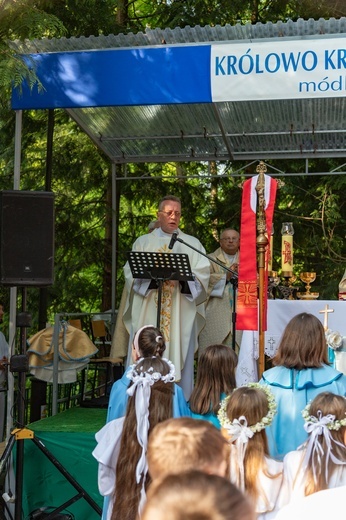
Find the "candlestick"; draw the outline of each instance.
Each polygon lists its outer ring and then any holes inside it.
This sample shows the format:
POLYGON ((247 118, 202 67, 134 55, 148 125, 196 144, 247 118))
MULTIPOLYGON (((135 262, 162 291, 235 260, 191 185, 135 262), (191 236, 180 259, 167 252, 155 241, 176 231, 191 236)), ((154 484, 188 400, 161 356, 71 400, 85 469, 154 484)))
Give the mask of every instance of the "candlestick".
POLYGON ((282 224, 281 235, 282 233, 282 257, 281 262, 282 272, 283 276, 290 276, 293 272, 293 238, 294 230, 292 222, 286 222, 282 224))

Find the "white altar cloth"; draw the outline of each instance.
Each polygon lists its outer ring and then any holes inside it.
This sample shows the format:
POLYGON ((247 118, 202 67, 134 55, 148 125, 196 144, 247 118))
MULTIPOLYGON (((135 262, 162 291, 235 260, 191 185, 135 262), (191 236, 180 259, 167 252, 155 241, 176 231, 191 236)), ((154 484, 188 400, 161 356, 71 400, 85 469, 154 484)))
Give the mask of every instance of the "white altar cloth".
MULTIPOLYGON (((307 312, 313 314, 320 320, 323 325, 327 325, 329 329, 339 332, 344 337, 346 337, 346 302, 337 300, 268 300, 267 327, 265 334, 265 354, 270 357, 273 357, 278 347, 281 336, 288 322, 296 315, 303 312, 307 312), (328 312, 326 319, 325 314, 319 312, 325 310, 326 306, 334 312, 328 312)), ((258 331, 244 331, 243 333, 237 368, 237 385, 240 386, 250 382, 258 381, 257 361, 258 357, 258 331)), ((344 338, 344 346, 346 341, 344 338)), ((341 370, 337 365, 337 369, 341 370)))

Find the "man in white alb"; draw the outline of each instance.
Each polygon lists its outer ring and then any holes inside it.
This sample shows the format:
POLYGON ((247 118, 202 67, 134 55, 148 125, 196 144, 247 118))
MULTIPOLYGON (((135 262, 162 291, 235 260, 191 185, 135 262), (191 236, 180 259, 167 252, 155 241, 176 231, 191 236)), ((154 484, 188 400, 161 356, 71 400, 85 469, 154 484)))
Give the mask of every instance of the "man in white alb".
MULTIPOLYGON (((149 233, 141 236, 135 241, 132 250, 137 251, 173 253, 184 253, 188 255, 194 280, 183 284, 176 280, 168 280, 163 283, 161 309, 160 329, 165 337, 166 349, 164 356, 172 361, 176 369, 176 378, 183 390, 187 401, 193 388, 193 372, 194 354, 198 349, 197 337, 205 323, 204 316, 204 305, 207 295, 207 290, 210 272, 209 261, 206 257, 177 240, 174 245, 172 251, 169 247, 173 232, 177 231, 178 237, 198 250, 205 254, 204 246, 195 237, 184 234, 179 228, 181 213, 181 203, 178 197, 168 195, 159 202, 157 217, 160 226, 149 233)), ((112 355, 123 357, 127 353, 127 358, 132 359, 130 354, 133 336, 138 329, 145 325, 157 323, 157 314, 158 292, 150 279, 133 279, 130 267, 127 262, 124 267, 126 294, 126 302, 124 302, 123 322, 129 335, 129 339, 126 353, 121 351, 121 322, 117 323, 112 343, 112 355)))
MULTIPOLYGON (((210 265, 211 272, 208 290, 208 298, 206 306, 206 324, 199 337, 199 355, 210 345, 215 344, 221 344, 232 346, 232 322, 233 300, 234 296, 232 280, 233 274, 227 271, 211 260, 210 265)), ((239 261, 239 232, 233 229, 225 229, 220 236, 220 248, 207 256, 214 258, 233 271, 237 272, 239 261)), ((236 331, 236 349, 239 349, 242 334, 241 331, 236 331)))

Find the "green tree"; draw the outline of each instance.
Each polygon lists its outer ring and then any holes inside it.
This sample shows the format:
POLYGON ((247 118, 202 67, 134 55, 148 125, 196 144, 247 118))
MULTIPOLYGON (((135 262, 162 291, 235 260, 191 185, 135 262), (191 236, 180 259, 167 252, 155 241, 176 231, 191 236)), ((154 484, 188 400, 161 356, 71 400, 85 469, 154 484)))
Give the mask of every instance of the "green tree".
POLYGON ((338 18, 345 15, 346 7, 342 0, 321 0, 317 2, 312 0, 220 0, 173 0, 169 2, 160 2, 157 11, 157 23, 159 27, 179 27, 200 25, 201 26, 210 25, 241 24, 262 22, 261 23, 293 20, 325 17, 327 18, 333 16, 338 18))
POLYGON ((20 86, 24 78, 31 87, 36 81, 34 70, 28 69, 22 59, 12 51, 8 44, 10 40, 19 39, 58 36, 64 35, 64 27, 60 20, 54 15, 49 15, 37 7, 34 1, 25 0, 0 0, 0 96, 5 99, 9 97, 9 90, 11 86, 20 86))

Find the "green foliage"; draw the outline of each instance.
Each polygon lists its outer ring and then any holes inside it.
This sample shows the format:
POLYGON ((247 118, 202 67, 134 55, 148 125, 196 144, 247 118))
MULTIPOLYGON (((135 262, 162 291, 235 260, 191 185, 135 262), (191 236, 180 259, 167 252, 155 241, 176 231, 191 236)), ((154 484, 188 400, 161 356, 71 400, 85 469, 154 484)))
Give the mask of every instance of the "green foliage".
POLYGON ((117 2, 113 0, 41 0, 38 3, 44 11, 58 18, 63 24, 66 30, 66 37, 81 36, 87 37, 92 35, 97 36, 103 34, 117 33, 116 12, 117 2))
MULTIPOLYGON (((327 176, 313 176, 313 168, 310 174, 291 177, 287 176, 284 180, 285 184, 278 192, 275 219, 278 223, 275 227, 274 244, 275 270, 280 270, 281 246, 281 224, 285 221, 292 221, 295 229, 294 240, 294 258, 295 272, 298 276, 301 271, 315 271, 318 275, 313 289, 320 292, 320 297, 326 299, 336 299, 338 292, 338 284, 345 269, 346 257, 345 239, 346 211, 343 194, 346 187, 346 179, 344 175, 331 174, 327 176)), ((328 159, 325 165, 325 171, 329 171, 342 164, 342 160, 328 159)), ((323 161, 311 163, 311 167, 323 168, 323 161)))
POLYGON ((209 25, 241 24, 262 22, 261 23, 293 20, 325 17, 327 18, 333 16, 338 17, 346 15, 346 8, 343 2, 339 1, 321 0, 317 2, 312 0, 221 0, 173 0, 169 2, 164 1, 158 2, 155 19, 159 27, 168 27, 172 28, 198 25, 202 26, 209 25))
POLYGON ((34 69, 28 67, 20 57, 16 56, 9 46, 9 41, 17 39, 30 39, 42 37, 61 36, 64 32, 64 28, 60 20, 55 15, 49 15, 36 7, 35 1, 7 0, 0 0, 0 97, 9 96, 9 91, 11 86, 20 87, 24 78, 31 88, 37 81, 35 74, 34 69))
MULTIPOLYGON (((102 277, 105 260, 105 242, 106 194, 109 172, 108 164, 90 143, 89 139, 74 123, 69 120, 64 112, 57 111, 56 115, 52 169, 53 173, 52 190, 55 194, 56 228, 55 282, 53 292, 56 297, 59 310, 73 312, 99 310, 102 299, 102 277)), ((38 129, 34 130, 36 139, 30 142, 32 136, 28 133, 27 153, 23 162, 22 189, 33 189, 37 181, 38 167, 41 171, 41 182, 44 182, 45 153, 46 139, 42 127, 40 140, 38 137, 38 129), (32 169, 32 163, 36 163, 36 168, 32 169)), ((36 122, 37 114, 33 112, 26 124, 31 128, 36 122)))

